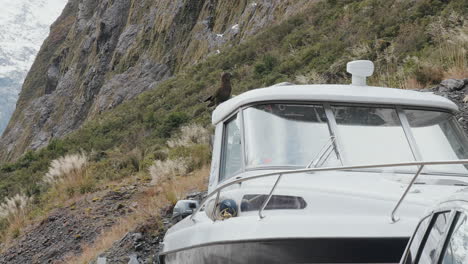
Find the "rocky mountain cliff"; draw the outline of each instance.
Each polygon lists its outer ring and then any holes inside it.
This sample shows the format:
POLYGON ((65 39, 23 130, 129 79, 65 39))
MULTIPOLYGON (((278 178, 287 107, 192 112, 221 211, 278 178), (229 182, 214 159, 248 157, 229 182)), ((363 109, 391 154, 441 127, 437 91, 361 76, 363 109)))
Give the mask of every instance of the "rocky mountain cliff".
POLYGON ((0 134, 2 133, 7 124, 10 117, 14 110, 16 101, 22 84, 26 75, 29 70, 42 43, 49 33, 49 26, 59 15, 65 4, 66 0, 20 0, 14 1, 4 0, 0 0, 0 4, 2 8, 0 11, 0 110, 0 134))
POLYGON ((52 138, 61 137, 80 127, 84 121, 123 102, 149 89, 157 88, 159 82, 168 78, 188 65, 193 64, 212 54, 221 53, 224 47, 235 44, 256 33, 266 26, 282 20, 311 2, 306 0, 270 1, 265 0, 255 1, 221 1, 207 0, 203 1, 173 0, 158 1, 150 0, 100 0, 71 0, 57 21, 52 25, 50 34, 39 53, 26 79, 18 101, 16 110, 0 142, 0 158, 4 160, 15 159, 28 149, 35 149, 45 146, 52 138))

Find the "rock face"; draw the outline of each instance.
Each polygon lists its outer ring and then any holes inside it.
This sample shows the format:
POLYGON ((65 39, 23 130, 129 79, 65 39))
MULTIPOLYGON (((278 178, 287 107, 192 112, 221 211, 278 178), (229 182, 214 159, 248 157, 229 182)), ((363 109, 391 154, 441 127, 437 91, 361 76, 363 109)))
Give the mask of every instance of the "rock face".
POLYGON ((445 79, 447 80, 443 80, 438 88, 439 88, 440 91, 441 89, 451 91, 457 91, 463 89, 465 85, 468 80, 450 79, 445 79))
POLYGON ((50 34, 44 43, 24 83, 14 114, 0 141, 0 160, 13 160, 29 149, 36 149, 46 145, 52 138, 61 137, 80 127, 84 121, 125 101, 132 98, 146 90, 157 88, 158 84, 186 66, 194 64, 211 54, 218 54, 223 46, 235 44, 256 33, 266 26, 280 21, 314 1, 302 0, 263 0, 255 2, 245 0, 239 1, 224 0, 220 1, 164 0, 160 1, 146 0, 70 0, 58 20, 52 25, 50 34))

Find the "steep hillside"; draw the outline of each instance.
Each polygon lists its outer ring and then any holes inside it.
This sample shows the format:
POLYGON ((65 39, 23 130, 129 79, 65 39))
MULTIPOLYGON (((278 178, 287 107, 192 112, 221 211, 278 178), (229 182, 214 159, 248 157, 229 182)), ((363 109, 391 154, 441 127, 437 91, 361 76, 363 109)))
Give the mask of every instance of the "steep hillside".
MULTIPOLYGON (((454 100, 466 111, 465 94, 468 90, 468 80, 460 80, 457 87, 438 84, 444 79, 451 78, 461 79, 468 78, 467 40, 468 26, 466 14, 461 11, 468 9, 468 2, 463 0, 443 1, 433 0, 403 1, 373 0, 345 1, 320 1, 279 23, 264 28, 261 32, 245 38, 243 42, 226 46, 197 63, 182 57, 173 57, 177 64, 167 64, 174 75, 127 101, 106 111, 93 111, 98 99, 92 99, 84 122, 79 128, 60 138, 53 139, 42 149, 28 152, 10 163, 0 165, 0 197, 12 197, 18 193, 23 195, 25 205, 15 217, 3 218, 0 222, 1 237, 6 255, 18 258, 17 250, 26 247, 36 248, 29 241, 43 241, 39 239, 28 239, 31 232, 24 232, 24 227, 32 223, 32 227, 47 228, 48 224, 41 221, 58 211, 86 214, 86 208, 72 208, 75 201, 80 205, 101 197, 119 187, 130 185, 138 186, 141 201, 147 201, 154 206, 149 215, 147 206, 134 211, 139 215, 138 222, 153 216, 152 227, 160 225, 159 209, 171 204, 194 186, 205 186, 210 152, 206 139, 192 141, 199 135, 207 135, 211 111, 200 101, 218 86, 221 72, 232 71, 234 94, 284 81, 303 83, 331 82, 348 83, 349 79, 345 72, 346 62, 353 59, 370 59, 376 62, 376 73, 370 80, 372 84, 405 88, 428 88, 454 100), (53 172, 56 165, 76 154, 86 155, 85 171, 78 180, 70 179, 59 184, 48 183, 47 178, 53 172), (176 171, 176 176, 167 176, 167 171, 176 171), (174 191, 183 184, 183 191, 174 191)), ((76 263, 85 263, 108 249, 116 239, 125 244, 128 239, 118 240, 133 228, 115 222, 111 227, 104 227, 99 237, 89 236, 78 247, 73 237, 68 237, 66 242, 75 245, 76 263)), ((43 96, 43 100, 50 98, 51 106, 60 105, 63 101, 51 99, 63 87, 43 96)), ((130 75, 118 82, 113 91, 126 87, 125 79, 136 80, 130 75)), ((103 79, 111 80, 121 73, 109 73, 103 79)), ((124 63, 130 57, 122 57, 118 65, 133 65, 124 63)), ((65 121, 60 117, 57 122, 60 128, 65 121)), ((11 129, 22 122, 16 121, 10 124, 11 129)), ((190 56, 196 57, 197 49, 193 48, 190 56)), ((73 109, 74 105, 70 103, 62 109, 73 109)), ((77 100, 71 92, 68 100, 77 100)), ((33 129, 42 129, 33 122, 33 129)), ((50 114, 49 123, 56 116, 50 114)), ((71 5, 61 18, 66 17, 71 5)), ((99 98, 98 92, 91 98, 99 98)), ((71 228, 74 236, 77 228, 71 228)))
POLYGON ((238 1, 136 0, 100 0, 71 0, 53 27, 26 79, 17 104, 17 108, 0 142, 0 158, 8 160, 17 158, 27 149, 36 149, 44 146, 53 138, 59 138, 80 127, 84 121, 129 99, 151 88, 156 88, 157 84, 186 66, 198 62, 209 54, 218 52, 223 46, 236 44, 267 26, 280 21, 311 3, 305 0, 295 1, 238 1))

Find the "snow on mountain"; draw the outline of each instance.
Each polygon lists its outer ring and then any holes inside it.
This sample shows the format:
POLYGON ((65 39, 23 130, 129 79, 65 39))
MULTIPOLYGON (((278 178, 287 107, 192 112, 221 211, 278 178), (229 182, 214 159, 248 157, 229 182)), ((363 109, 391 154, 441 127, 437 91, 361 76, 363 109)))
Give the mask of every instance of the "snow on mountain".
POLYGON ((49 27, 56 19, 60 14, 67 1, 68 0, 0 0, 0 33, 0 134, 2 133, 7 124, 10 117, 14 110, 15 104, 23 82, 26 75, 34 60, 36 55, 39 50, 42 43, 49 33, 49 27))

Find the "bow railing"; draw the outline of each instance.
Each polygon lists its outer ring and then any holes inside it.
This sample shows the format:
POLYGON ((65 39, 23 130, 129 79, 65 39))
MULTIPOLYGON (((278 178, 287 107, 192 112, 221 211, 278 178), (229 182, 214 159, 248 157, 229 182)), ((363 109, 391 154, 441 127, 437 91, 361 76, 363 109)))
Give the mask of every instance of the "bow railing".
POLYGON ((368 165, 342 166, 338 167, 308 168, 292 170, 284 170, 243 177, 237 177, 219 186, 207 195, 200 204, 200 205, 190 217, 191 220, 196 221, 195 217, 202 207, 206 205, 210 198, 216 195, 212 212, 211 213, 213 221, 216 221, 215 215, 217 206, 219 202, 221 191, 227 187, 247 181, 262 178, 278 176, 267 197, 260 208, 258 213, 261 220, 266 217, 263 212, 270 200, 282 177, 289 175, 301 173, 308 173, 330 171, 357 170, 358 169, 371 169, 391 167, 405 167, 418 166, 417 170, 410 182, 390 214, 390 218, 393 223, 397 222, 399 219, 396 215, 396 213, 406 196, 425 166, 440 165, 459 165, 468 164, 468 159, 464 159, 462 160, 434 161, 422 161, 398 163, 372 164, 368 165))

